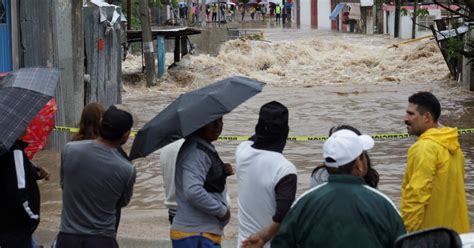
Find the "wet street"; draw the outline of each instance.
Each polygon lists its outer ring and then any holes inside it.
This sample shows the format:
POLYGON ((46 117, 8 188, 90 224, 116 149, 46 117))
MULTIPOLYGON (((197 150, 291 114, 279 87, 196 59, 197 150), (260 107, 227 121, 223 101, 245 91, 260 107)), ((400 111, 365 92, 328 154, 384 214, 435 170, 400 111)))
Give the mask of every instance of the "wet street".
MULTIPOLYGON (((326 135, 330 127, 341 124, 351 124, 367 134, 394 133, 407 133, 403 121, 408 96, 418 91, 429 91, 434 93, 441 102, 442 110, 440 121, 443 125, 470 128, 474 127, 474 99, 471 93, 449 80, 447 67, 435 43, 427 40, 393 49, 387 47, 398 42, 385 36, 371 36, 335 33, 327 31, 292 29, 263 29, 265 41, 231 41, 225 44, 217 57, 202 55, 193 56, 186 63, 165 75, 159 86, 149 89, 126 85, 122 103, 129 107, 137 119, 134 129, 139 129, 180 94, 232 75, 242 75, 258 79, 267 83, 262 93, 249 100, 224 117, 223 135, 252 135, 260 106, 275 99, 287 106, 290 114, 290 135, 326 135)), ((161 174, 158 163, 159 153, 154 153, 146 158, 133 161, 138 171, 134 194, 131 204, 123 210, 118 236, 133 239, 167 239, 169 228, 166 209, 163 203, 164 197, 161 174)), ((415 142, 415 138, 377 140, 375 147, 369 152, 372 161, 380 175, 379 189, 390 197, 399 206, 401 183, 405 168, 406 152, 410 145, 415 142)), ((54 177, 52 181, 41 183, 43 217, 39 230, 56 232, 60 220, 61 196, 58 179, 59 155, 54 152, 42 152, 35 161, 51 169, 54 177)), ((298 167, 298 196, 308 189, 311 171, 322 161, 322 141, 289 141, 283 154, 298 167)), ((474 214, 474 134, 461 135, 460 140, 465 156, 465 181, 471 221, 474 214)), ((238 232, 236 203, 237 195, 236 176, 228 178, 228 187, 233 206, 232 219, 226 230, 226 239, 235 239, 238 232)), ((233 141, 218 141, 214 143, 224 162, 235 163, 234 152, 239 142, 233 141)), ((125 148, 130 148, 130 141, 125 148)))

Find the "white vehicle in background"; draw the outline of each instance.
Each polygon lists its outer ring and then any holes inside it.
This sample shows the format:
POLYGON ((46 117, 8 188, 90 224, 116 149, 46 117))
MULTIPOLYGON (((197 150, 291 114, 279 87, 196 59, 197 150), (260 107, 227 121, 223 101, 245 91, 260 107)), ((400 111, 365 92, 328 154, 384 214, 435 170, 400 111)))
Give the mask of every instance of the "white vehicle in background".
POLYGON ((469 233, 461 234, 460 237, 462 243, 462 247, 465 248, 474 248, 474 232, 469 233))

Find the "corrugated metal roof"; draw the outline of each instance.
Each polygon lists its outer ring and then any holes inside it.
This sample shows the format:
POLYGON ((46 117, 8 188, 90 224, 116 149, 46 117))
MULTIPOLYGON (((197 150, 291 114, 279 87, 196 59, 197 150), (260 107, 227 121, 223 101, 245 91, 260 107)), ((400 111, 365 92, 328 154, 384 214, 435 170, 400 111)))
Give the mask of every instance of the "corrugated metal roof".
POLYGON ((10 21, 11 23, 10 8, 10 3, 9 5, 10 0, 0 0, 0 5, 3 5, 3 10, 4 8, 6 18, 0 19, 0 72, 6 72, 12 70, 12 65, 11 34, 11 28, 10 21))
POLYGON ((465 25, 458 27, 455 31, 455 29, 439 31, 436 33, 437 39, 438 40, 442 40, 460 35, 466 33, 469 29, 469 27, 465 25))

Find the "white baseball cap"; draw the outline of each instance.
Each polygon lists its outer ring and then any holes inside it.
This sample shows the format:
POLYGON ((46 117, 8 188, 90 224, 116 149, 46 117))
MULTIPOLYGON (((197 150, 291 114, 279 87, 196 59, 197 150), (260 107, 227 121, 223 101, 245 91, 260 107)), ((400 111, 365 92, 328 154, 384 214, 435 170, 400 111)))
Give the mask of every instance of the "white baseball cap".
POLYGON ((370 150, 374 145, 374 140, 368 135, 358 135, 352 131, 346 129, 342 129, 333 133, 324 143, 323 148, 323 156, 326 166, 334 168, 338 168, 340 166, 345 165, 355 160, 359 156, 361 155, 363 151, 370 150))

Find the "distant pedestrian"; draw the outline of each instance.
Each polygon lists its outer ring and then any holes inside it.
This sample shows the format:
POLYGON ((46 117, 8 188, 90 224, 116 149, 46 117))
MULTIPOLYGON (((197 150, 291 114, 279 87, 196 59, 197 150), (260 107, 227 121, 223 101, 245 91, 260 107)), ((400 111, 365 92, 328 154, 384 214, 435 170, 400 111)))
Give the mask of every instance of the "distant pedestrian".
POLYGON ((245 13, 246 11, 244 6, 241 6, 240 9, 241 16, 241 20, 244 21, 245 15, 245 13))
POLYGON ((214 3, 212 6, 211 10, 212 12, 212 22, 216 22, 217 20, 218 8, 217 4, 214 3))
POLYGON ((220 17, 219 19, 221 22, 226 20, 226 9, 227 9, 225 4, 220 4, 220 17))
POLYGON ((56 248, 69 247, 118 247, 116 240, 116 212, 118 207, 124 207, 129 203, 132 196, 136 175, 136 171, 130 161, 125 158, 119 149, 128 139, 133 122, 133 118, 131 114, 114 106, 110 106, 103 115, 100 130, 100 136, 96 139, 71 142, 65 145, 62 153, 61 166, 61 187, 63 191, 63 206, 61 216, 60 232, 57 236, 56 248))
POLYGON ((251 19, 254 20, 256 11, 256 8, 252 6, 250 9, 250 11, 251 19))
POLYGON ((260 4, 258 4, 255 9, 256 9, 256 19, 259 20, 260 20, 261 14, 261 8, 260 4))
POLYGON ((275 14, 275 4, 273 4, 271 3, 269 7, 270 17, 270 18, 272 21, 275 14))
POLYGON ((291 11, 292 13, 292 9, 291 6, 286 6, 284 9, 285 13, 284 18, 286 18, 287 22, 291 22, 292 15, 291 11))
POLYGON ((212 20, 210 18, 211 8, 209 4, 204 5, 206 6, 206 11, 205 9, 206 15, 206 21, 209 22, 212 20))
POLYGON ((297 171, 295 166, 282 155, 289 132, 288 119, 288 109, 279 102, 273 101, 262 106, 260 110, 259 119, 255 129, 254 141, 247 141, 240 144, 236 151, 236 167, 238 183, 239 228, 238 245, 245 247, 261 246, 270 248, 270 241, 279 229, 280 225, 294 200, 297 186, 297 171))
POLYGON ((417 141, 408 149, 406 170, 403 180, 401 191, 402 195, 401 202, 401 211, 406 227, 409 232, 440 226, 447 227, 459 233, 466 233, 470 231, 470 227, 464 182, 464 156, 458 140, 458 128, 441 127, 438 123, 438 119, 441 113, 441 106, 437 98, 429 92, 420 92, 408 97, 408 105, 404 119, 409 134, 418 136, 417 141))
POLYGON ((277 23, 280 22, 281 12, 281 7, 278 3, 275 8, 276 20, 277 23))
POLYGON ((199 5, 195 3, 193 3, 193 22, 198 22, 199 20, 199 5))
POLYGON ((268 10, 266 5, 264 4, 261 8, 262 21, 263 20, 265 20, 267 12, 267 10, 268 10))
POLYGON ((184 4, 180 4, 179 9, 179 16, 181 19, 185 19, 187 15, 187 9, 185 5, 184 4))
POLYGON ((217 140, 222 131, 223 123, 222 118, 214 120, 187 137, 179 152, 176 164, 175 178, 177 209, 176 216, 174 217, 170 233, 170 237, 174 248, 220 247, 222 239, 224 226, 229 222, 230 216, 230 209, 227 202, 226 195, 226 177, 233 174, 231 165, 222 162, 215 148, 211 143, 217 140))
MULTIPOLYGON (((310 187, 311 188, 315 187, 319 185, 327 182, 329 174, 325 165, 324 164, 315 168, 311 174, 310 187)), ((374 169, 369 156, 367 152, 363 154, 366 156, 367 164, 368 169, 366 175, 364 176, 364 180, 366 184, 373 188, 377 188, 379 180, 379 176, 378 172, 374 169)), ((357 135, 361 135, 361 132, 357 129, 351 126, 347 125, 340 125, 331 128, 329 132, 330 137, 334 132, 345 129, 350 130, 357 134, 357 135)))
POLYGON ((374 140, 369 135, 359 135, 349 130, 341 130, 332 134, 323 144, 323 154, 324 162, 330 174, 328 182, 308 191, 299 197, 281 224, 280 230, 271 243, 271 248, 294 247, 383 247, 391 248, 396 238, 405 233, 403 222, 393 202, 386 196, 377 190, 365 185, 363 178, 367 170, 367 162, 363 154, 374 146, 374 140))

